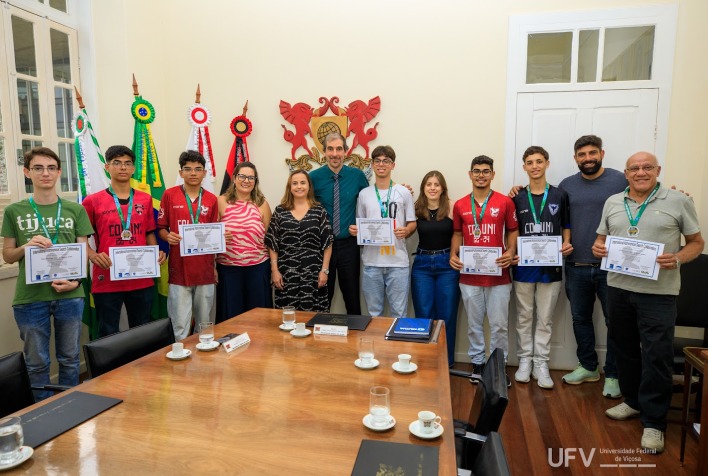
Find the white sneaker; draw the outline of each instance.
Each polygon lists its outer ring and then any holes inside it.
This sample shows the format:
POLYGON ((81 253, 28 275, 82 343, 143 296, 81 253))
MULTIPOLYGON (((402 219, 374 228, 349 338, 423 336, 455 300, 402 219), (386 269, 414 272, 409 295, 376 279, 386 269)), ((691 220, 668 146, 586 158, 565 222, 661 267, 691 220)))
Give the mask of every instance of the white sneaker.
POLYGON ((554 383, 551 377, 547 362, 544 361, 539 363, 535 363, 533 369, 533 377, 537 382, 538 386, 545 389, 551 389, 554 387, 554 383))
POLYGON ((519 363, 519 368, 515 374, 515 381, 523 383, 528 383, 530 380, 531 369, 532 365, 532 359, 525 357, 524 358, 520 358, 519 363))
POLYGON ((615 406, 610 408, 605 411, 606 416, 612 419, 622 421, 641 416, 640 415, 640 411, 633 408, 623 402, 615 406))
POLYGON ((651 428, 644 428, 643 435, 641 439, 641 448, 656 453, 660 453, 664 451, 664 432, 657 429, 651 428))

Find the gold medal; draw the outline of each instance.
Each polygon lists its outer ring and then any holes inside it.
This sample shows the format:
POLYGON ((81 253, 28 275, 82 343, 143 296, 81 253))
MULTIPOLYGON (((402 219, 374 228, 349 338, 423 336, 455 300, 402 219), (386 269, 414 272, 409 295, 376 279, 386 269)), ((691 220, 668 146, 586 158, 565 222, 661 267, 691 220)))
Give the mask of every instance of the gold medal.
POLYGON ((639 234, 639 230, 637 226, 630 226, 627 230, 627 235, 630 237, 634 237, 638 235, 639 234))
POLYGON ((131 239, 132 238, 132 234, 131 231, 126 229, 127 230, 123 230, 121 234, 121 239, 125 241, 127 241, 131 239))

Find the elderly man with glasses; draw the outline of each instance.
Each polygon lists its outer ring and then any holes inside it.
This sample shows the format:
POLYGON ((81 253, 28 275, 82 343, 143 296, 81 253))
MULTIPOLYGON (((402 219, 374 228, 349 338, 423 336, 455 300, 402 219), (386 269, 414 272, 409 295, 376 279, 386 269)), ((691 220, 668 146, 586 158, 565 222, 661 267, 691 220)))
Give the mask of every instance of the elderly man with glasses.
POLYGON ((647 152, 638 152, 627 160, 625 172, 629 185, 623 192, 611 196, 605 204, 592 251, 598 259, 609 257, 608 237, 622 238, 620 255, 624 255, 624 261, 632 261, 640 250, 655 247, 651 243, 663 244, 663 251, 656 256, 654 265, 659 267, 657 279, 647 279, 630 264, 615 273, 616 267, 609 267, 607 303, 609 318, 609 331, 616 345, 616 360, 620 386, 624 402, 607 410, 605 415, 617 421, 640 417, 644 429, 640 446, 646 450, 658 453, 663 451, 667 414, 670 406, 672 390, 673 341, 676 315, 676 300, 680 287, 680 265, 696 258, 704 247, 696 211, 692 199, 682 193, 664 187, 658 180, 661 169, 655 156, 647 152), (685 247, 680 247, 682 234, 685 240, 685 247), (636 241, 652 242, 643 244, 636 241))

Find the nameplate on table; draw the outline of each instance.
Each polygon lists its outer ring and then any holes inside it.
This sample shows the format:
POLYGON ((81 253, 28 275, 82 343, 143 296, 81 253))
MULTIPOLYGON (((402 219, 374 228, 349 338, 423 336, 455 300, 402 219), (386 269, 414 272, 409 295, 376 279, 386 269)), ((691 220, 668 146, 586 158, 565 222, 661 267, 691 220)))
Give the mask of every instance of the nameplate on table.
POLYGON ((348 336, 348 326, 333 325, 317 324, 314 327, 314 334, 326 335, 341 336, 348 336))
POLYGON ((24 444, 33 448, 37 447, 122 402, 120 399, 91 394, 78 391, 73 391, 62 395, 58 398, 45 404, 38 408, 22 415, 21 419, 24 435, 24 444))
POLYGON ((229 353, 251 342, 247 332, 235 337, 223 343, 223 348, 229 353))

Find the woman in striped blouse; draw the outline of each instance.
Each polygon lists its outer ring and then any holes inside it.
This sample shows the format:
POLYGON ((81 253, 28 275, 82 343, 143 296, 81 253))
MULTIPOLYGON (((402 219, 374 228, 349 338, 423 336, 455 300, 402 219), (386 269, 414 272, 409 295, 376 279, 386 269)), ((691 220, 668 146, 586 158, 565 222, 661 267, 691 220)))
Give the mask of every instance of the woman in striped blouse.
POLYGON ((257 307, 272 308, 272 298, 270 264, 268 252, 264 240, 271 218, 271 208, 258 187, 258 175, 255 165, 249 162, 242 162, 235 167, 230 187, 218 199, 220 221, 225 223, 226 252, 218 255, 216 260, 218 276, 216 322, 218 323, 257 307))

